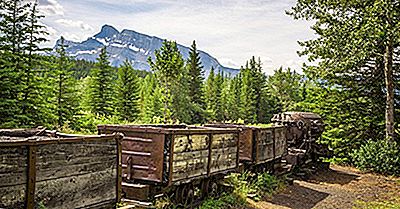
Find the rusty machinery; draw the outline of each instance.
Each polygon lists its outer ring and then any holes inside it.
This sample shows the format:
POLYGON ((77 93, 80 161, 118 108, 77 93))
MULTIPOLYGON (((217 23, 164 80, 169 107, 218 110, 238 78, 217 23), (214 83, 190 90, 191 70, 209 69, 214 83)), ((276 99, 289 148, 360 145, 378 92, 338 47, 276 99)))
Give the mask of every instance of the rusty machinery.
POLYGON ((327 146, 317 143, 317 141, 321 136, 324 130, 324 124, 322 118, 318 115, 314 113, 308 112, 283 112, 285 113, 275 114, 271 120, 275 125, 282 125, 286 127, 287 131, 286 135, 288 146, 288 153, 287 160, 292 164, 299 164, 304 163, 308 161, 319 161, 321 157, 330 155, 329 154, 327 146))

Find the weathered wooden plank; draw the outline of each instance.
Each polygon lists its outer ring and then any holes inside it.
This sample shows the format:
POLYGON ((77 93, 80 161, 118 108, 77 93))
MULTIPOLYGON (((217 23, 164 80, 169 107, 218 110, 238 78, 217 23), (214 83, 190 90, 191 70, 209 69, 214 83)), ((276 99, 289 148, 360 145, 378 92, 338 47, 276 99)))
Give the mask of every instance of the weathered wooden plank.
POLYGON ((76 143, 69 144, 71 143, 63 144, 55 144, 43 145, 39 147, 38 151, 38 155, 45 159, 60 155, 61 157, 70 155, 75 157, 102 156, 100 155, 116 154, 116 152, 115 145, 109 145, 101 146, 94 144, 90 144, 82 142, 83 143, 76 143))
POLYGON ((173 163, 173 167, 172 170, 173 174, 172 180, 175 181, 187 178, 203 175, 207 174, 208 156, 209 152, 207 148, 206 150, 203 150, 190 152, 174 153, 173 163))
POLYGON ((183 161, 192 159, 201 158, 207 158, 208 156, 208 149, 204 150, 203 150, 188 152, 174 153, 173 161, 175 162, 178 161, 183 161))
POLYGON ((205 158, 201 159, 193 159, 185 161, 175 162, 174 161, 173 170, 173 181, 175 181, 183 179, 207 174, 207 172, 208 158, 205 158))
POLYGON ((91 173, 93 173, 97 171, 101 171, 106 170, 112 168, 116 168, 116 157, 112 160, 101 162, 94 162, 85 164, 73 165, 64 166, 64 167, 51 168, 37 171, 37 181, 41 181, 49 179, 54 179, 61 178, 69 176, 86 174, 91 173))
POLYGON ((106 170, 87 174, 74 176, 39 182, 37 183, 36 196, 36 203, 40 202, 49 209, 54 208, 64 209, 85 207, 85 206, 108 200, 116 200, 116 168, 111 168, 106 170))
POLYGON ((62 168, 66 166, 95 163, 108 162, 116 159, 116 155, 109 155, 111 154, 97 157, 77 157, 69 156, 69 158, 65 159, 56 159, 47 161, 42 158, 37 160, 37 168, 38 170, 42 170, 53 169, 62 168))
POLYGON ((17 173, 6 173, 0 174, 0 191, 2 187, 21 184, 26 184, 27 180, 27 169, 25 166, 25 170, 17 173))
POLYGON ((231 147, 216 149, 212 149, 211 158, 210 172, 212 173, 217 172, 226 171, 224 170, 235 168, 237 163, 237 146, 233 147, 231 147))
POLYGON ((184 152, 202 150, 207 149, 208 145, 208 135, 178 135, 174 137, 174 153, 184 152))
POLYGON ((17 148, 11 147, 0 147, 0 174, 8 173, 12 173, 14 172, 16 173, 21 172, 26 170, 27 164, 27 150, 25 146, 21 147, 15 147, 17 148))
POLYGON ((23 184, 19 185, 15 185, 11 186, 3 187, 0 188, 0 208, 4 208, 21 209, 25 207, 25 206, 26 184, 23 184))
POLYGON ((258 153, 257 151, 258 156, 257 156, 258 161, 262 161, 271 160, 274 158, 274 146, 273 144, 269 144, 267 145, 259 145, 258 148, 258 153))
POLYGON ((214 134, 213 136, 212 145, 211 145, 213 149, 223 148, 228 147, 235 147, 237 146, 237 142, 238 138, 236 134, 214 134))

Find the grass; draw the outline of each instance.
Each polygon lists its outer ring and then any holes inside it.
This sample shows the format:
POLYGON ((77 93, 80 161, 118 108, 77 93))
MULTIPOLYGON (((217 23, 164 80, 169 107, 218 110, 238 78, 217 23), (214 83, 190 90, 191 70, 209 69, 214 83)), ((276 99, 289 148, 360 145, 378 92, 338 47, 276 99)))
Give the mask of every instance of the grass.
POLYGON ((355 209, 400 209, 400 201, 398 198, 397 200, 387 201, 374 201, 370 202, 358 201, 356 203, 355 209))
POLYGON ((218 198, 209 198, 199 207, 200 209, 229 208, 239 209, 247 207, 247 198, 250 198, 256 201, 258 201, 265 197, 270 196, 276 192, 281 190, 285 187, 284 178, 277 178, 277 177, 267 173, 258 174, 254 174, 249 172, 245 172, 241 174, 232 174, 226 179, 226 183, 233 187, 233 191, 230 193, 224 193, 218 198))

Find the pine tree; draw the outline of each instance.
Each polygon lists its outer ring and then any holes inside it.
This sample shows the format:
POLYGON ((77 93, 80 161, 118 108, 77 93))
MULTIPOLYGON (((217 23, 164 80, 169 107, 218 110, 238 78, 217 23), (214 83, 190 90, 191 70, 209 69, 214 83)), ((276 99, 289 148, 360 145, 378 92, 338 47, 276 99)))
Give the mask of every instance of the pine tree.
POLYGON ((224 121, 224 105, 222 99, 222 94, 221 96, 222 90, 222 86, 224 82, 224 76, 221 72, 217 74, 214 81, 215 81, 214 88, 214 95, 212 95, 216 98, 212 99, 215 101, 215 110, 214 108, 215 119, 220 122, 223 121, 224 121))
POLYGON ((6 0, 0 2, 0 80, 0 127, 14 127, 20 123, 21 106, 19 105, 18 97, 22 88, 20 81, 21 75, 21 67, 25 65, 24 60, 23 51, 21 50, 22 40, 26 40, 21 36, 25 34, 30 5, 20 0, 6 0))
POLYGON ((205 95, 206 109, 207 117, 209 121, 214 121, 217 119, 216 116, 216 105, 217 101, 216 88, 215 84, 216 84, 215 80, 216 80, 213 66, 210 71, 210 73, 206 81, 204 89, 205 95))
POLYGON ((114 114, 114 84, 113 86, 114 74, 115 76, 113 69, 109 65, 106 48, 104 47, 101 51, 95 67, 91 72, 90 93, 90 99, 89 104, 93 113, 98 114, 105 116, 110 116, 114 114))
POLYGON ((191 123, 192 121, 191 115, 193 106, 190 101, 189 92, 189 78, 188 69, 186 68, 181 68, 181 73, 178 74, 177 83, 171 87, 172 93, 172 102, 173 118, 178 121, 182 123, 191 123))
POLYGON ((157 117, 159 117, 163 114, 162 110, 163 106, 162 101, 162 93, 153 74, 148 74, 150 75, 146 75, 144 79, 142 79, 140 86, 139 97, 140 121, 144 123, 150 123, 157 122, 157 117))
POLYGON ((134 121, 138 114, 138 88, 137 79, 133 68, 129 61, 126 60, 122 66, 118 70, 117 93, 118 96, 117 101, 117 112, 120 118, 127 121, 134 121))
POLYGON ((296 104, 302 100, 302 76, 289 68, 285 69, 281 68, 275 70, 273 75, 268 77, 268 90, 269 94, 278 100, 278 112, 290 111, 294 111, 296 107, 296 104))
POLYGON ((38 7, 38 2, 36 0, 31 8, 27 19, 26 38, 26 43, 22 47, 26 54, 27 61, 26 63, 26 67, 22 68, 21 80, 23 88, 21 94, 20 103, 22 106, 22 114, 25 119, 20 124, 25 126, 40 125, 44 125, 43 122, 47 122, 48 118, 52 114, 49 110, 48 105, 45 101, 45 96, 49 89, 47 88, 49 84, 45 82, 42 75, 43 73, 43 59, 36 54, 45 50, 39 47, 40 44, 47 41, 44 37, 47 33, 43 25, 39 24, 39 20, 45 16, 43 16, 38 14, 37 5, 38 7))
POLYGON ((229 90, 230 94, 228 99, 229 115, 229 119, 237 122, 240 118, 240 112, 241 102, 240 98, 241 88, 241 76, 239 73, 238 75, 234 77, 231 81, 230 88, 229 90))
POLYGON ((242 79, 240 95, 240 118, 244 120, 245 123, 256 123, 257 119, 256 98, 255 89, 254 91, 253 85, 253 81, 254 81, 251 70, 248 65, 246 63, 246 67, 241 69, 240 73, 242 79))
POLYGON ((231 90, 232 81, 230 78, 226 77, 224 78, 220 88, 221 89, 220 96, 219 100, 220 100, 222 120, 223 121, 231 120, 230 113, 231 115, 232 108, 229 101, 232 93, 231 90))
POLYGON ((55 70, 53 72, 55 80, 54 84, 55 84, 54 92, 56 100, 55 99, 56 104, 57 122, 57 127, 63 127, 66 122, 71 121, 74 115, 78 110, 79 103, 76 92, 77 90, 75 84, 77 81, 73 76, 73 72, 71 69, 73 65, 70 59, 66 54, 65 49, 67 47, 64 43, 64 39, 62 36, 60 40, 56 49, 57 54, 55 70))
POLYGON ((173 102, 177 103, 181 100, 174 98, 180 94, 178 86, 179 85, 179 81, 182 77, 184 72, 185 71, 181 69, 184 67, 184 62, 182 56, 179 51, 176 42, 170 41, 165 40, 162 47, 158 50, 155 51, 155 59, 154 63, 150 57, 148 60, 152 70, 156 75, 158 81, 161 86, 163 94, 163 118, 165 123, 170 122, 177 122, 179 114, 177 111, 176 106, 179 104, 172 104, 173 102))
POLYGON ((204 122, 204 95, 203 91, 204 73, 203 66, 202 66, 199 53, 197 50, 196 43, 194 40, 189 53, 189 57, 187 61, 187 67, 189 71, 188 73, 189 75, 188 79, 189 93, 190 100, 192 104, 192 111, 191 115, 192 119, 191 123, 200 123, 204 122))
MULTIPOLYGON (((400 8, 398 0, 374 1, 359 1, 353 0, 340 2, 327 0, 323 2, 315 1, 298 0, 296 4, 289 13, 296 19, 315 20, 313 28, 317 35, 317 39, 306 41, 301 43, 305 50, 300 54, 309 56, 310 61, 318 61, 318 65, 312 66, 304 70, 310 78, 324 80, 329 84, 344 91, 343 95, 354 96, 361 95, 367 99, 379 89, 386 99, 385 105, 385 124, 386 136, 393 141, 395 137, 394 130, 395 88, 394 57, 399 55, 395 49, 400 43, 398 25, 400 17, 400 8), (382 83, 375 83, 378 79, 382 83), (383 88, 379 85, 385 84, 383 88)), ((357 98, 359 106, 365 106, 363 99, 357 98)), ((375 99, 374 104, 380 103, 380 99, 375 99)), ((347 98, 348 101, 356 98, 347 98)), ((365 129, 364 133, 371 132, 365 129)), ((372 123, 380 123, 379 120, 372 123)))

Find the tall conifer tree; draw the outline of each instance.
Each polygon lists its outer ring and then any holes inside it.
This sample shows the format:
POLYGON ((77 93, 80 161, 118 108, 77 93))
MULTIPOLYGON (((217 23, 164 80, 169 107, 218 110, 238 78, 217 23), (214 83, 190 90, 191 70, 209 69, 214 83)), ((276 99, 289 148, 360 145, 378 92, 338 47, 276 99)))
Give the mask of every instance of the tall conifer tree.
POLYGON ((102 49, 94 69, 93 68, 91 73, 90 92, 90 100, 89 104, 93 113, 102 115, 106 116, 110 116, 114 114, 114 87, 113 83, 114 75, 113 70, 110 66, 108 60, 106 48, 102 48, 102 49))
MULTIPOLYGON (((181 100, 175 97, 179 95, 179 84, 180 86, 179 80, 184 77, 183 73, 186 72, 183 70, 184 64, 183 58, 178 49, 176 42, 170 41, 165 40, 161 48, 155 51, 155 62, 149 57, 149 63, 158 80, 163 93, 163 117, 165 123, 170 122, 177 122, 179 119, 179 111, 176 107, 181 100)), ((182 97, 182 94, 178 96, 182 97)))
POLYGON ((138 85, 136 76, 130 62, 126 60, 122 66, 118 70, 117 93, 118 96, 117 101, 117 111, 120 118, 124 120, 130 121, 134 121, 138 114, 138 85))
POLYGON ((191 115, 192 119, 192 123, 200 123, 204 122, 204 94, 203 90, 204 76, 204 72, 203 67, 201 63, 199 52, 197 51, 196 42, 194 41, 190 48, 189 57, 187 61, 187 65, 189 77, 188 78, 189 94, 190 100, 192 104, 192 111, 191 115))
POLYGON ((57 122, 58 127, 62 127, 67 121, 72 121, 73 115, 77 112, 79 104, 76 92, 77 90, 76 85, 75 87, 76 80, 73 76, 73 73, 71 69, 73 65, 70 59, 66 54, 65 49, 64 39, 62 36, 56 50, 57 54, 56 63, 56 67, 54 73, 55 83, 54 81, 55 86, 54 90, 56 100, 56 104, 57 122))

